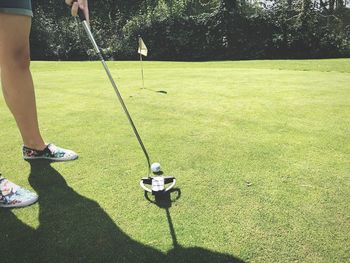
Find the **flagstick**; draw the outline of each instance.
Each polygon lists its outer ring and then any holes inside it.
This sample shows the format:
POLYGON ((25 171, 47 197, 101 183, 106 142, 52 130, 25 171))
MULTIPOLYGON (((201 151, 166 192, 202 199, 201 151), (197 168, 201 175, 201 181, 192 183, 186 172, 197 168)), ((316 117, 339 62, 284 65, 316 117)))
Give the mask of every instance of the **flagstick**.
POLYGON ((140 59, 141 67, 142 81, 142 87, 144 90, 144 80, 143 65, 142 55, 140 52, 140 59))

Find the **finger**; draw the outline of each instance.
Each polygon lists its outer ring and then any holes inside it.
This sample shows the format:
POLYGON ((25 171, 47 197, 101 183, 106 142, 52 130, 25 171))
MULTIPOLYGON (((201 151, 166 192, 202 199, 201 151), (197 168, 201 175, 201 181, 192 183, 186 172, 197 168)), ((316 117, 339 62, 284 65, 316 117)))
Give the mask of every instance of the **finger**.
POLYGON ((71 6, 74 0, 65 0, 65 3, 69 6, 71 6))
POLYGON ((71 11, 72 16, 76 17, 78 13, 79 6, 77 2, 74 2, 72 6, 71 11))
POLYGON ((85 16, 86 21, 89 25, 89 11, 87 7, 85 7, 83 11, 85 16))
POLYGON ((87 23, 89 23, 89 16, 88 1, 84 0, 78 0, 79 8, 83 11, 85 19, 86 19, 87 23))

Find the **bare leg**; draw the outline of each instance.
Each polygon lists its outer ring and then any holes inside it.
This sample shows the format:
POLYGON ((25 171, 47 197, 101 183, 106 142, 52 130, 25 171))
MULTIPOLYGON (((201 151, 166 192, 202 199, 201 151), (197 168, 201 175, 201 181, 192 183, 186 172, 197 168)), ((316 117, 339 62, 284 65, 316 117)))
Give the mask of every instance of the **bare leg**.
POLYGON ((21 134, 25 146, 39 150, 45 149, 45 145, 39 130, 36 107, 34 88, 30 68, 30 61, 29 38, 31 23, 31 17, 4 14, 0 13, 0 59, 1 79, 4 97, 9 108, 14 116, 21 134))

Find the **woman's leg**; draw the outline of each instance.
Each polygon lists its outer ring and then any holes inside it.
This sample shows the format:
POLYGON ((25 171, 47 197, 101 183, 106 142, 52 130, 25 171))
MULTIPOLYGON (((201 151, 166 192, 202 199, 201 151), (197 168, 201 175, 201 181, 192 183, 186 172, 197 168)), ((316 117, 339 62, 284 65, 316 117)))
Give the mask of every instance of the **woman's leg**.
POLYGON ((46 147, 39 130, 36 107, 34 88, 30 68, 30 61, 29 38, 31 23, 31 17, 27 16, 13 15, 0 13, 0 61, 1 79, 3 92, 7 105, 14 116, 21 134, 25 146, 35 149, 41 150, 46 147))

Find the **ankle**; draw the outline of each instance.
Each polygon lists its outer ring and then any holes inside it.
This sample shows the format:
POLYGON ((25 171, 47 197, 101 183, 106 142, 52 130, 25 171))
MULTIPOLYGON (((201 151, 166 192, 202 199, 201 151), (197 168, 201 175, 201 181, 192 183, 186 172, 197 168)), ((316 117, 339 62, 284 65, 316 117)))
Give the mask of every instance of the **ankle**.
POLYGON ((41 151, 45 149, 47 145, 44 143, 25 143, 24 146, 31 149, 36 150, 37 150, 41 151))

